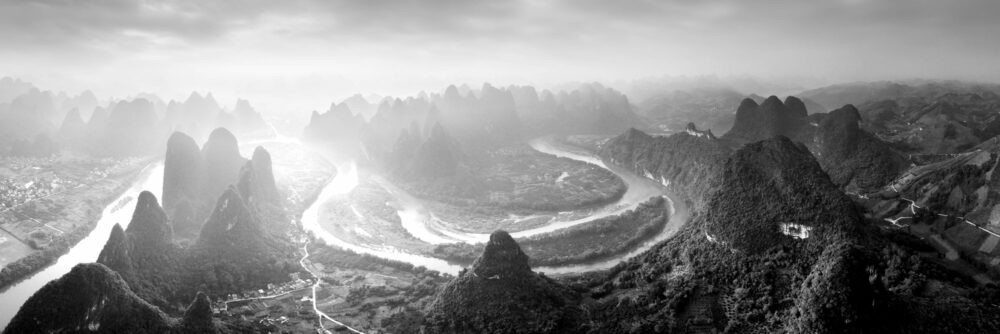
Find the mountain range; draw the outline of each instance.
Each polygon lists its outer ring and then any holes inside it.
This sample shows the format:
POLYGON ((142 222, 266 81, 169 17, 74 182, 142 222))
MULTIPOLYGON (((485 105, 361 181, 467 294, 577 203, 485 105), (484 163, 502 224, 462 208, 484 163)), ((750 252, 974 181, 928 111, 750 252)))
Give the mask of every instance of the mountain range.
MULTIPOLYGON (((32 319, 47 319, 52 330, 83 330, 88 325, 91 331, 111 332, 130 331, 134 328, 156 332, 216 332, 221 329, 212 319, 207 300, 288 279, 288 274, 299 270, 297 246, 287 236, 291 226, 275 186, 270 157, 266 150, 258 148, 251 159, 236 167, 236 179, 219 194, 209 215, 199 225, 193 216, 182 226, 159 205, 154 193, 142 192, 137 199, 132 218, 126 228, 115 225, 95 264, 83 264, 31 297, 8 328, 7 332, 19 332, 16 328, 31 328, 32 319), (71 310, 76 308, 96 313, 79 312, 86 317, 81 320, 56 321, 52 310, 71 310), (193 243, 178 243, 174 235, 175 228, 188 229, 199 228, 193 243), (164 313, 184 315, 179 322, 165 317, 164 313), (80 291, 70 291, 82 284, 88 287, 80 291), (105 303, 116 302, 105 311, 105 303), (74 293, 84 293, 79 299, 74 293)), ((204 180, 204 170, 180 168, 185 164, 169 164, 174 171, 164 173, 169 186, 195 184, 189 179, 204 180)), ((178 133, 172 142, 189 147, 194 141, 178 133)), ((219 146, 233 149, 226 138, 219 146)), ((195 154, 178 154, 177 158, 202 156, 195 154)), ((211 164, 209 168, 223 168, 225 164, 211 164)), ((176 189, 173 194, 183 194, 185 189, 176 189)), ((216 133, 228 133, 223 128, 216 133)))

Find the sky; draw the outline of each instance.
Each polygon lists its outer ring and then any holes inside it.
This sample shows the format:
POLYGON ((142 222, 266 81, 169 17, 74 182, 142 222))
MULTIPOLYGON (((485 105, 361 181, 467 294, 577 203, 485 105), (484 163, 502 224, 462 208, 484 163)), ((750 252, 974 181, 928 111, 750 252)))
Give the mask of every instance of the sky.
POLYGON ((272 112, 324 108, 331 102, 354 94, 413 95, 422 90, 437 91, 451 83, 553 85, 564 82, 617 81, 663 76, 751 76, 765 78, 808 78, 828 82, 921 78, 1000 82, 1000 19, 1000 0, 762 0, 758 1, 632 0, 513 0, 509 1, 443 0, 401 1, 373 0, 201 0, 197 1, 71 0, 0 1, 0 76, 20 77, 46 89, 78 92, 88 88, 102 97, 123 97, 145 91, 180 100, 193 91, 211 91, 225 104, 232 105, 237 97, 244 97, 272 112))

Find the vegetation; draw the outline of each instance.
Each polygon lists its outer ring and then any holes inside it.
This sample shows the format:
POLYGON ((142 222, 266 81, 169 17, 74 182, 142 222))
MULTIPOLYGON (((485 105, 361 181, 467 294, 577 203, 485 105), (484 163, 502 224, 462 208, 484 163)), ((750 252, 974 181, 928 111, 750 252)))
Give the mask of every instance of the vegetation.
MULTIPOLYGON (((453 277, 406 263, 388 260, 364 254, 360 254, 338 248, 310 242, 310 262, 324 265, 328 272, 335 272, 340 276, 352 276, 351 279, 340 282, 330 282, 330 274, 322 273, 324 282, 330 285, 348 288, 348 294, 336 308, 336 314, 331 314, 340 320, 357 325, 352 327, 369 328, 374 331, 380 331, 390 333, 417 333, 423 324, 423 310, 430 304, 441 287, 453 277), (370 285, 365 278, 374 276, 385 278, 392 277, 392 283, 387 285, 370 285)), ((318 292, 318 300, 328 300, 327 289, 321 288, 318 292)))
MULTIPOLYGON (((523 250, 531 259, 531 266, 554 266, 592 262, 622 254, 636 248, 641 244, 651 239, 665 228, 670 221, 671 214, 668 203, 663 197, 655 197, 633 209, 619 215, 601 218, 588 223, 552 232, 518 240, 523 250)), ((434 256, 458 263, 469 264, 476 258, 483 247, 482 244, 472 244, 458 243, 437 245, 433 251, 434 256)))
POLYGON ((595 299, 584 304, 594 333, 657 333, 704 330, 705 326, 736 333, 763 332, 860 332, 874 329, 878 332, 901 333, 927 330, 921 324, 902 320, 916 317, 949 323, 954 327, 932 325, 943 332, 991 332, 998 328, 995 319, 983 321, 977 314, 998 308, 971 296, 972 282, 928 263, 907 250, 884 239, 875 229, 862 227, 858 213, 822 172, 805 150, 782 138, 744 146, 728 162, 701 215, 696 216, 674 237, 642 255, 612 268, 606 277, 584 277, 573 282, 571 286, 595 299), (769 222, 807 222, 814 228, 806 240, 797 240, 778 234, 769 222), (978 307, 982 310, 960 315, 926 303, 934 295, 955 306, 949 310, 978 307))
POLYGON ((655 137, 634 129, 631 129, 625 133, 609 140, 600 151, 601 157, 625 168, 630 168, 639 175, 649 174, 658 181, 665 180, 669 182, 669 189, 686 201, 699 204, 710 188, 710 184, 717 176, 725 160, 731 154, 731 150, 723 141, 694 136, 684 132, 664 137, 655 137))
MULTIPOLYGON (((66 233, 55 235, 47 235, 48 242, 41 249, 6 265, 0 271, 0 290, 40 270, 49 265, 90 234, 99 218, 102 208, 108 205, 130 186, 144 164, 135 159, 82 159, 82 164, 88 168, 76 166, 78 168, 54 170, 55 179, 36 183, 41 184, 50 184, 56 180, 78 180, 90 183, 90 187, 81 188, 88 195, 93 194, 89 200, 79 200, 80 194, 66 194, 65 198, 60 197, 53 205, 70 201, 74 207, 66 206, 58 210, 48 207, 44 213, 51 216, 46 221, 57 223, 62 220, 77 218, 85 221, 74 221, 70 224, 59 225, 66 233), (109 176, 114 176, 114 182, 94 184, 109 176), (80 215, 77 210, 83 211, 84 215, 80 215)), ((56 160, 40 162, 36 159, 26 160, 8 157, 3 159, 7 168, 12 170, 23 169, 39 164, 45 166, 43 170, 51 169, 56 160)), ((17 192, 14 187, 4 187, 0 199, 5 206, 16 206, 39 198, 35 196, 14 195, 5 191, 17 192)), ((33 205, 27 204, 12 210, 33 209, 33 205)), ((78 181, 64 181, 73 184, 79 184, 78 181)), ((44 196, 52 196, 51 192, 44 192, 44 196)), ((40 216, 34 213, 28 213, 32 216, 40 216)), ((7 224, 6 229, 10 230, 11 226, 7 224)))
POLYGON ((890 146, 873 135, 860 129, 859 124, 861 117, 854 105, 847 105, 842 108, 832 111, 820 122, 815 136, 817 140, 803 140, 803 142, 817 143, 813 149, 824 171, 828 173, 833 183, 839 186, 850 186, 862 189, 877 189, 889 183, 908 167, 908 163, 903 155, 894 150, 890 146))
POLYGON ((537 152, 522 144, 494 150, 482 156, 470 157, 464 160, 466 165, 451 175, 445 177, 406 179, 397 179, 403 188, 419 197, 468 208, 494 207, 507 212, 511 210, 532 212, 541 211, 551 212, 571 210, 610 203, 620 198, 627 189, 623 181, 611 172, 600 167, 565 158, 559 158, 537 152))
POLYGON ((531 272, 527 257, 520 249, 517 244, 505 231, 493 232, 481 255, 469 269, 464 271, 445 286, 427 312, 427 331, 437 333, 577 333, 584 324, 576 293, 548 278, 531 272))

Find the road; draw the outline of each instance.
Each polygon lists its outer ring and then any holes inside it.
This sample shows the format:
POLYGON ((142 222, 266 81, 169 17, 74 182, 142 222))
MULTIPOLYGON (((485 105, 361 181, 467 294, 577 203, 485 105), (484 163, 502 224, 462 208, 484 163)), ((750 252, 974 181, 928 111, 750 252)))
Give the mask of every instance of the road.
POLYGON ((324 318, 355 333, 363 334, 364 333, 338 321, 330 317, 326 314, 318 309, 317 304, 316 291, 321 281, 320 276, 313 272, 305 263, 309 255, 308 248, 308 240, 303 247, 304 255, 300 261, 301 266, 311 274, 317 280, 312 287, 312 301, 314 312, 317 314, 319 322, 321 328, 325 331, 326 329, 323 325, 323 320, 324 318))
POLYGON ((246 301, 253 300, 267 299, 271 299, 289 294, 303 290, 308 288, 303 288, 301 289, 292 290, 277 294, 272 295, 256 297, 236 299, 225 301, 228 305, 230 303, 246 301))
MULTIPOLYGON (((961 259, 958 251, 938 234, 931 234, 930 239, 941 247, 946 258, 950 262, 961 271, 965 272, 980 284, 995 283, 986 273, 968 264, 967 261, 961 259)), ((922 209, 930 211, 930 209, 919 206, 914 200, 900 196, 900 199, 909 203, 908 208, 912 216, 900 216, 893 219, 889 218, 884 218, 884 220, 900 228, 908 227, 909 225, 900 224, 901 220, 908 219, 913 220, 916 215, 918 209, 922 209)), ((995 237, 1000 237, 997 233, 979 226, 961 216, 954 216, 941 213, 934 213, 938 216, 950 219, 956 219, 991 235, 995 237)), ((869 199, 867 195, 855 193, 846 193, 859 198, 869 199)), ((893 185, 889 186, 898 193, 898 189, 893 185)), ((919 234, 912 233, 922 238, 919 234)))

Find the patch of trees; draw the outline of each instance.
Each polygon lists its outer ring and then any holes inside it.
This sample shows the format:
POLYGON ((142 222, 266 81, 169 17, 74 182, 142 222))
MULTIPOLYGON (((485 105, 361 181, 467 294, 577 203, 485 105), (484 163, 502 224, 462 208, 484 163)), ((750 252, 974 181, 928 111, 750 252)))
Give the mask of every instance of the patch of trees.
POLYGON ((16 140, 11 144, 10 155, 14 156, 35 157, 48 157, 58 152, 59 147, 50 137, 44 134, 37 134, 33 140, 21 139, 16 140))
POLYGON ((397 178, 398 183, 409 192, 424 198, 447 204, 471 208, 481 212, 509 212, 513 210, 521 212, 551 212, 572 210, 608 204, 620 199, 627 190, 627 186, 621 178, 606 169, 565 158, 557 158, 533 151, 526 147, 517 146, 491 151, 478 158, 468 157, 462 167, 450 175, 431 178, 397 178), (561 172, 566 172, 566 177, 559 182, 561 172))
MULTIPOLYGON (((584 224, 552 232, 518 240, 518 244, 529 257, 532 266, 553 266, 584 263, 602 260, 628 252, 654 237, 664 229, 669 222, 671 214, 667 201, 661 197, 654 197, 632 210, 627 211, 619 215, 606 217, 584 224)), ((433 249, 433 255, 451 262, 469 264, 479 256, 483 248, 482 244, 453 243, 438 245, 433 249)))

